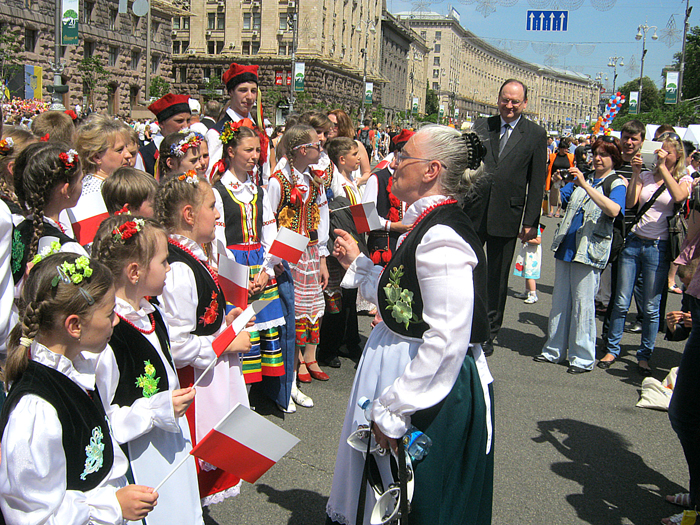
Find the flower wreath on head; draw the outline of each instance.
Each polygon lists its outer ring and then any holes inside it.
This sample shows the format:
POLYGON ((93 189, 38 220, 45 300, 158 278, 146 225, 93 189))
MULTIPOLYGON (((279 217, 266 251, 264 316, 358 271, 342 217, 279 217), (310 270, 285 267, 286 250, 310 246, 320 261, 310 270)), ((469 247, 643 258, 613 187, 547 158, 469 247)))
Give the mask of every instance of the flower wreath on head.
POLYGON ((11 137, 7 137, 7 138, 0 140, 0 155, 6 155, 11 152, 14 146, 14 141, 11 137))
POLYGON ((73 149, 69 149, 67 152, 63 152, 59 153, 59 158, 63 164, 66 169, 69 170, 75 168, 77 164, 78 155, 77 151, 73 149))
POLYGON ((90 278, 93 272, 90 266, 90 261, 88 257, 84 256, 79 256, 73 264, 66 261, 56 267, 59 274, 55 276, 52 281, 52 287, 57 287, 60 281, 61 281, 67 284, 71 283, 77 285, 83 282, 84 279, 90 278))
POLYGON ((139 218, 132 221, 128 221, 112 230, 112 235, 113 241, 120 244, 124 244, 128 239, 132 237, 137 233, 142 231, 144 226, 144 220, 139 218))
POLYGON ((170 150, 171 154, 179 158, 183 158, 190 147, 199 147, 201 143, 204 138, 204 136, 196 132, 191 131, 184 138, 175 144, 171 145, 170 150))
POLYGON ((260 153, 260 164, 264 164, 267 160, 267 152, 269 140, 266 134, 259 130, 253 122, 253 121, 248 118, 244 118, 237 122, 229 121, 225 123, 219 137, 222 144, 227 145, 237 134, 242 126, 252 129, 257 134, 260 141, 261 152, 260 153))
POLYGON ((194 170, 190 170, 182 174, 177 177, 178 180, 186 182, 195 186, 197 186, 199 182, 199 178, 194 170))

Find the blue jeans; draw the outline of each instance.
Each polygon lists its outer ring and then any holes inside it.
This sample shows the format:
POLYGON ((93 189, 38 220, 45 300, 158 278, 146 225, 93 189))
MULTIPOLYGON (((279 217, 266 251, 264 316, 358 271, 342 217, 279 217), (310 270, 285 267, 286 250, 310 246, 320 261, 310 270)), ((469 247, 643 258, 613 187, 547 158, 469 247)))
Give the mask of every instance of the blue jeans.
POLYGON ((700 348, 700 300, 691 296, 689 302, 693 326, 680 362, 677 378, 669 408, 669 418, 683 448, 689 470, 691 507, 700 506, 700 411, 698 403, 700 396, 700 348))
POLYGON ((552 362, 558 363, 568 358, 569 364, 591 371, 595 361, 595 348, 596 332, 594 299, 598 287, 601 270, 588 265, 574 262, 565 262, 555 258, 555 281, 552 297, 552 305, 549 318, 548 339, 542 350, 542 355, 552 362))
POLYGON ((631 233, 625 241, 625 246, 620 255, 618 280, 607 344, 607 352, 618 357, 620 353, 620 345, 627 313, 631 302, 636 279, 640 274, 642 283, 642 304, 643 312, 641 344, 636 354, 637 359, 648 361, 653 353, 659 322, 659 308, 663 287, 667 285, 667 278, 669 263, 666 257, 667 241, 642 239, 631 233))

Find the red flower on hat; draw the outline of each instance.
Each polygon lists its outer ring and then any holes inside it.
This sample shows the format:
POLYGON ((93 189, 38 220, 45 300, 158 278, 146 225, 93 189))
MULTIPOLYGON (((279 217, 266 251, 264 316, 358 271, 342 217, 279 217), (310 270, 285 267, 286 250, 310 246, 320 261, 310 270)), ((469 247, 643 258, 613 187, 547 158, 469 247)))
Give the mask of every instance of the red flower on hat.
POLYGON ((73 119, 71 120, 75 120, 78 118, 76 112, 70 109, 69 109, 64 112, 65 113, 73 119))
POLYGON ((42 142, 48 142, 50 137, 49 133, 46 133, 44 136, 39 139, 42 142))

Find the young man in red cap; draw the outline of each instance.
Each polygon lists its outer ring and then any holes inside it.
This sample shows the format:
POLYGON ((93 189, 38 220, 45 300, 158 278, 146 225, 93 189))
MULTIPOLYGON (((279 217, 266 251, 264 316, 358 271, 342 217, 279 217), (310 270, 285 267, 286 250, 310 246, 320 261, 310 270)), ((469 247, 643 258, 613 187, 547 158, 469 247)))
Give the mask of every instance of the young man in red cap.
MULTIPOLYGON (((217 162, 222 159, 223 148, 219 136, 226 122, 237 122, 245 118, 257 123, 251 112, 257 100, 258 88, 258 65, 252 65, 247 66, 232 63, 229 68, 222 76, 222 80, 225 85, 230 98, 230 103, 223 118, 207 132, 206 136, 209 147, 210 160, 209 177, 213 169, 219 169, 217 162)), ((258 176, 258 183, 266 185, 270 174, 270 156, 269 143, 261 138, 262 150, 259 162, 262 169, 262 177, 258 176)))
POLYGON ((154 175, 156 162, 160 145, 164 137, 188 127, 191 115, 188 95, 181 95, 167 94, 147 107, 149 110, 156 115, 156 119, 160 128, 160 132, 153 136, 151 142, 140 149, 134 167, 154 175))

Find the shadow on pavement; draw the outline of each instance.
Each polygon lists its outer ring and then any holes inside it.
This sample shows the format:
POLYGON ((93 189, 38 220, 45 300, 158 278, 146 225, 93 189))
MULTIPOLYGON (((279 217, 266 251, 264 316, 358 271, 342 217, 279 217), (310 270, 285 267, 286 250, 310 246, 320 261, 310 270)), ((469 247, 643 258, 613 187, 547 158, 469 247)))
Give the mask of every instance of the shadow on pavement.
POLYGON ((544 327, 542 330, 542 335, 528 333, 518 330, 502 327, 499 332, 494 346, 506 348, 525 356, 532 357, 540 354, 543 346, 546 341, 546 330, 547 318, 538 314, 532 313, 523 313, 519 315, 521 319, 525 316, 534 320, 532 324, 537 324, 538 328, 543 321, 544 327))
POLYGON ((570 419, 558 419, 537 423, 541 435, 532 439, 538 443, 549 443, 569 461, 552 463, 551 469, 555 474, 580 484, 582 493, 567 495, 566 500, 574 509, 581 520, 593 525, 619 525, 631 523, 637 525, 656 523, 663 517, 673 514, 676 509, 665 503, 663 496, 686 490, 647 466, 640 456, 630 451, 630 444, 619 434, 602 427, 570 419))
POLYGON ((280 491, 268 485, 261 484, 256 487, 257 491, 268 496, 268 501, 292 512, 287 525, 301 525, 320 524, 325 523, 326 516, 325 511, 326 505, 328 498, 312 491, 300 489, 293 489, 280 491))

